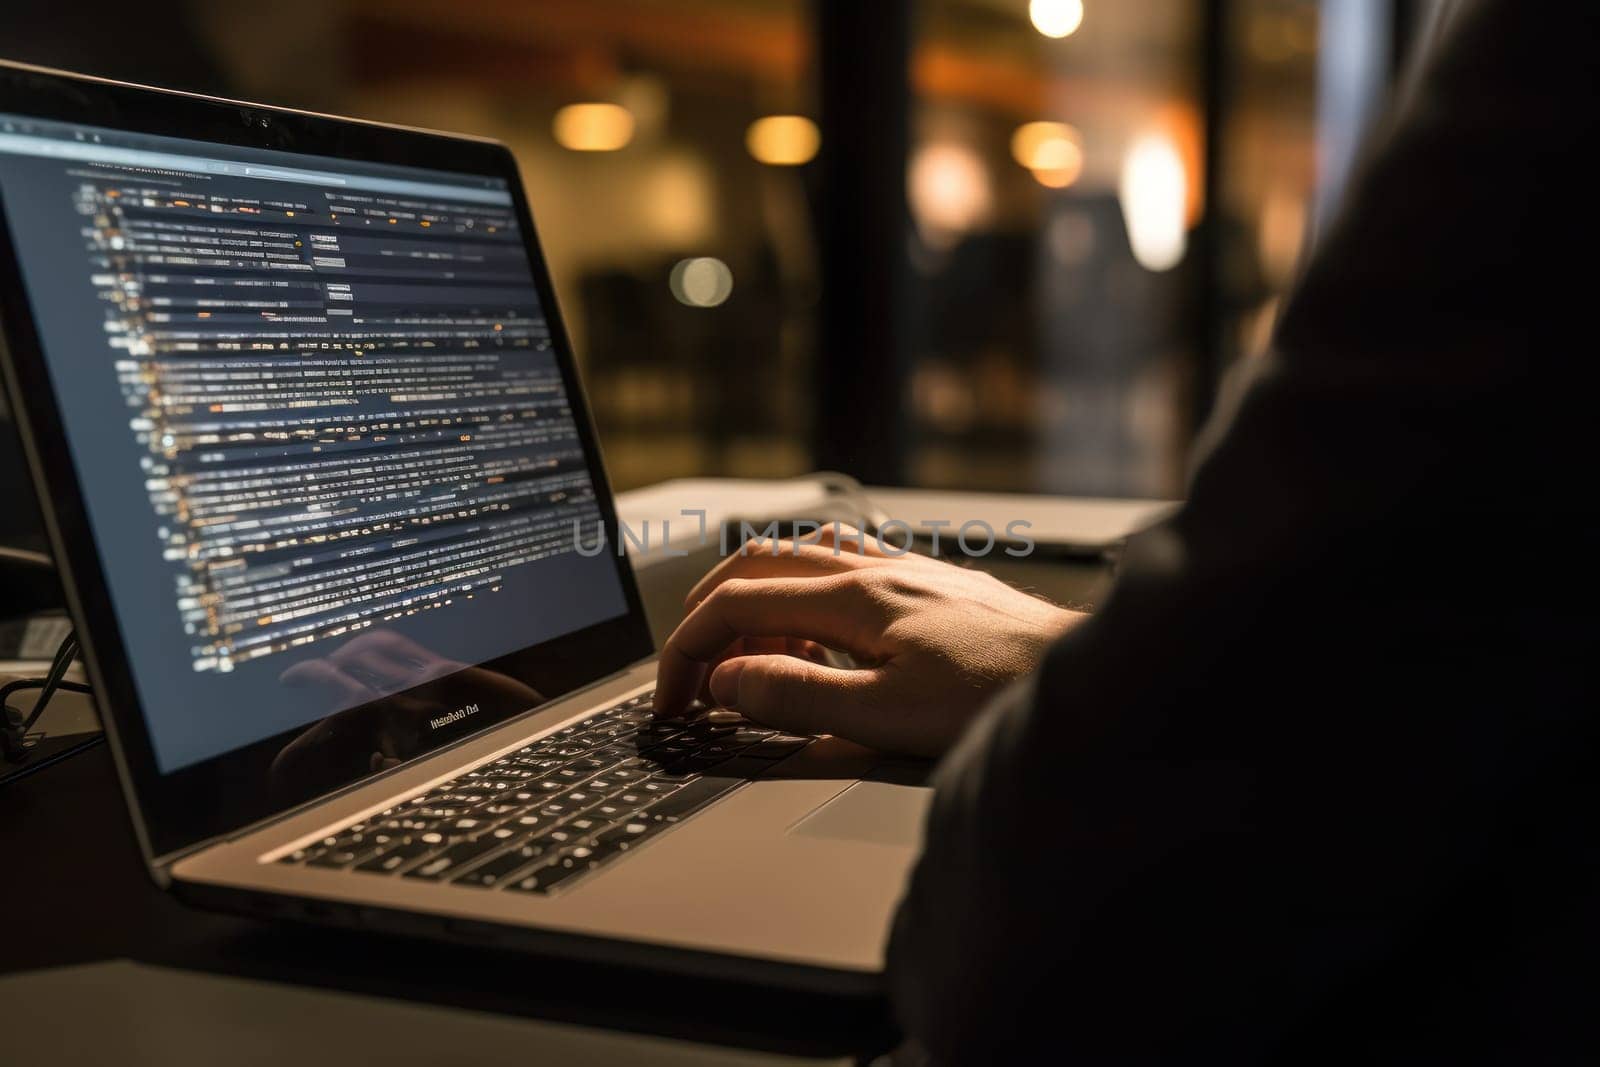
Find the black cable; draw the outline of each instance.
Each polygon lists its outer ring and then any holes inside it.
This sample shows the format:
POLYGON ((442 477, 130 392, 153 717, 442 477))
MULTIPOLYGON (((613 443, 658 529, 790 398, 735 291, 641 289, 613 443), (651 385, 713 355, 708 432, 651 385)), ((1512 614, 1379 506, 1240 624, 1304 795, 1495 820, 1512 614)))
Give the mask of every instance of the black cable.
POLYGON ((0 746, 6 759, 18 762, 25 757, 27 732, 36 724, 55 692, 60 689, 82 693, 89 693, 91 688, 80 683, 68 681, 64 677, 79 649, 74 633, 69 633, 59 645, 43 678, 22 679, 0 685, 0 716, 4 720, 0 727, 0 746), (12 693, 38 688, 39 694, 30 712, 20 724, 13 725, 10 718, 10 709, 7 703, 12 693))
MULTIPOLYGON (((17 679, 0 686, 0 702, 7 700, 13 693, 23 691, 42 688, 45 682, 44 678, 31 678, 27 679, 17 679)), ((85 694, 91 693, 91 688, 86 684, 63 679, 58 686, 59 690, 85 694)))
POLYGON ((22 728, 24 735, 38 720, 55 691, 59 688, 69 667, 78 650, 75 633, 69 632, 58 647, 35 704, 22 728))
MULTIPOLYGON (((42 678, 12 680, 0 688, 0 703, 16 692, 43 688, 46 680, 42 678)), ((93 691, 88 685, 63 679, 58 683, 57 690, 88 695, 93 691)), ((22 720, 18 720, 18 727, 22 727, 22 720)), ((27 722, 31 724, 33 720, 30 716, 27 722)))

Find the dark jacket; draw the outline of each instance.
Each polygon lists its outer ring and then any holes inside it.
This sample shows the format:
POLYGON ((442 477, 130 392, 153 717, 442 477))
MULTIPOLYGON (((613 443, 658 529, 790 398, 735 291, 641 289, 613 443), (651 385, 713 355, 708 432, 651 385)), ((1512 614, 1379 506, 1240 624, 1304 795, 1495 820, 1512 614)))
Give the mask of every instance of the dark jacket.
POLYGON ((926 847, 898 916, 889 950, 893 995, 901 1022, 938 1062, 1034 1062, 1022 1050, 1045 1047, 1064 1063, 1323 1063, 1600 1062, 1600 766, 1593 583, 1600 234, 1596 79, 1600 53, 1594 4, 1463 3, 1379 138, 1287 307, 1273 343, 1197 471, 1188 503, 1174 521, 1136 541, 1105 608, 1054 648, 1040 674, 993 706, 940 768, 926 847))

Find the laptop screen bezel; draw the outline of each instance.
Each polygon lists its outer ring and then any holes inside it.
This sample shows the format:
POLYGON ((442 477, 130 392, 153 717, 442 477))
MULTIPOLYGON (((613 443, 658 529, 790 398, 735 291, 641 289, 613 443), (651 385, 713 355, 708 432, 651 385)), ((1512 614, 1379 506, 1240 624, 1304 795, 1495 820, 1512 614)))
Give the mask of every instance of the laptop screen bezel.
MULTIPOLYGON (((548 315, 552 343, 597 496, 608 549, 627 605, 623 615, 528 648, 569 665, 567 691, 611 675, 653 654, 654 647, 631 566, 621 554, 615 505, 571 346, 515 163, 508 149, 499 143, 136 86, 0 62, 0 113, 246 148, 264 149, 505 179, 512 196, 538 296, 548 315)), ((119 623, 66 442, 66 434, 25 290, 16 250, 0 203, 0 358, 56 557, 96 697, 125 780, 136 825, 150 862, 159 863, 206 840, 232 833, 304 803, 282 804, 262 790, 239 788, 268 747, 280 747, 299 731, 291 730, 166 774, 160 772, 119 623)), ((520 709, 476 716, 458 733, 445 731, 415 759, 479 734, 523 713, 520 709)), ((326 796, 376 777, 366 773, 322 792, 326 796)))

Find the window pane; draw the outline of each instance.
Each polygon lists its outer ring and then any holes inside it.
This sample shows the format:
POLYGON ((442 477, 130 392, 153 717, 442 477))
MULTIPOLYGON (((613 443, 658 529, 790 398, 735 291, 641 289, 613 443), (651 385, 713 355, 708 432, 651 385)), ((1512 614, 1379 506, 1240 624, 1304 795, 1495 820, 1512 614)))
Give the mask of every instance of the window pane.
POLYGON ((812 227, 805 182, 814 143, 807 6, 800 0, 544 0, 532 4, 503 0, 350 0, 336 5, 315 1, 260 6, 228 3, 200 6, 209 34, 246 95, 407 124, 476 133, 506 141, 516 153, 584 373, 615 484, 621 489, 683 475, 788 475, 808 470, 809 360, 816 290, 812 227), (751 124, 772 116, 797 116, 785 121, 751 124))
POLYGON ((923 0, 913 74, 917 102, 909 187, 913 215, 918 334, 912 391, 917 435, 913 475, 924 484, 1113 495, 1170 495, 1176 493, 1187 434, 1186 375, 1191 363, 1189 230, 1199 218, 1202 138, 1196 64, 1199 5, 1173 0, 1034 3, 1040 27, 1066 36, 1045 36, 1021 0, 923 0))

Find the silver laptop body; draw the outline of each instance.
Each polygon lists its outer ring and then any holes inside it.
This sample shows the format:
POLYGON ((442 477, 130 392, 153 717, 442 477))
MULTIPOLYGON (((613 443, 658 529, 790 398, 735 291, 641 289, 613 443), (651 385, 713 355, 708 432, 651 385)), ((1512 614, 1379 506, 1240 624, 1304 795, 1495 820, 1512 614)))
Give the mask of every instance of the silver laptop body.
POLYGON ((569 345, 514 164, 501 144, 140 87, 0 63, 0 299, 5 375, 87 663, 151 875, 186 900, 222 910, 392 930, 810 989, 870 993, 877 988, 888 922, 916 848, 925 790, 888 781, 872 754, 835 739, 793 739, 725 714, 695 723, 655 724, 647 713, 654 652, 569 345))

